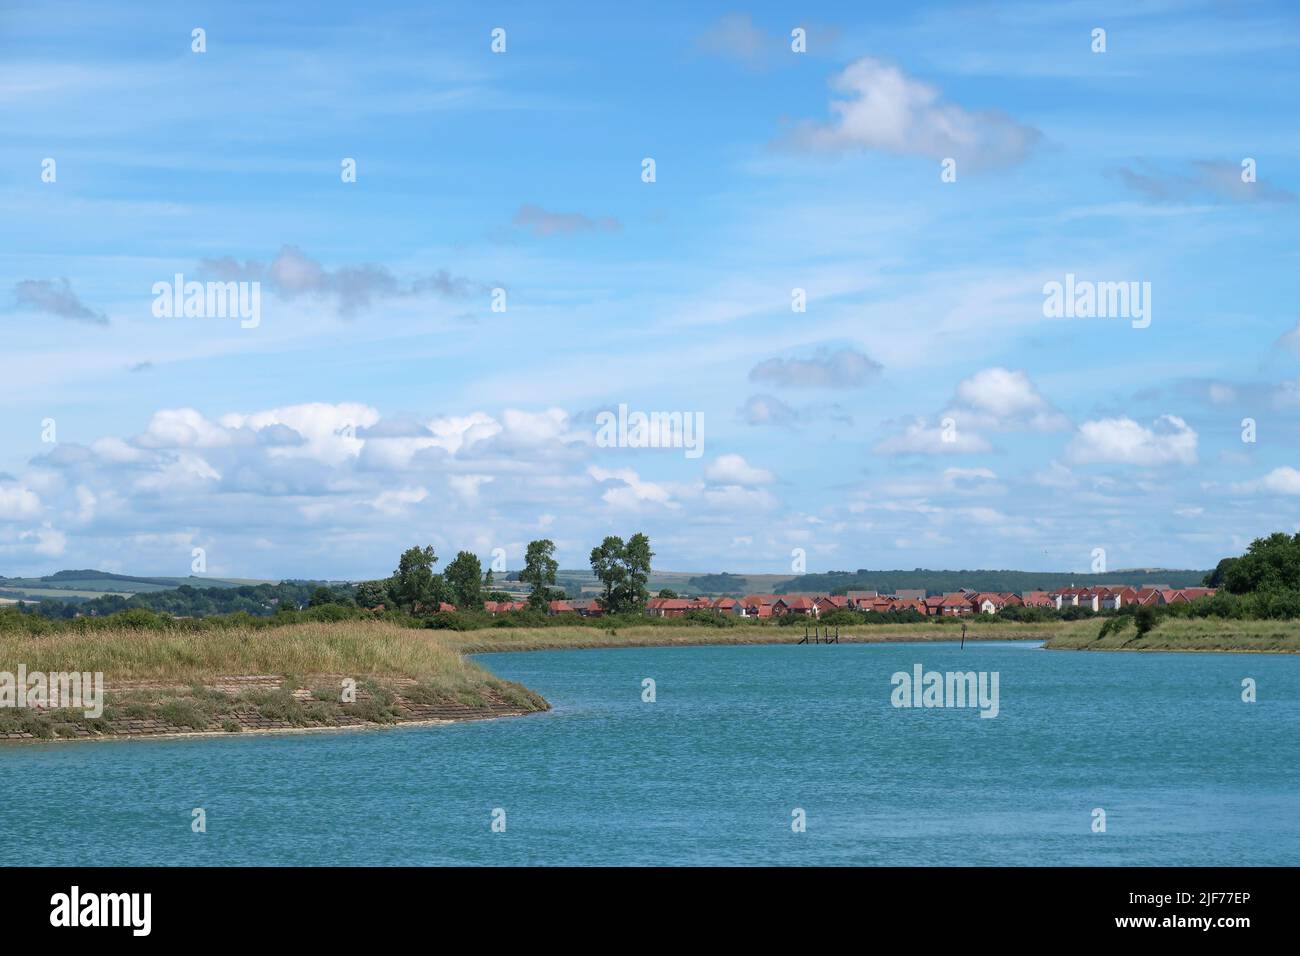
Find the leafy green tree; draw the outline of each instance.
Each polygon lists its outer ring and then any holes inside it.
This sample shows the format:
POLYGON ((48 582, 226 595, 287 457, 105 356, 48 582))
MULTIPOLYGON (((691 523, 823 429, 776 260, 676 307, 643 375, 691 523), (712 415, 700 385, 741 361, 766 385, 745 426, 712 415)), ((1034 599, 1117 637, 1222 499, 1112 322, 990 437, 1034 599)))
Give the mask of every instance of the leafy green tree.
POLYGON ((413 611, 417 605, 430 605, 436 601, 442 588, 440 577, 436 581, 433 569, 438 560, 432 546, 412 547, 403 552, 389 588, 396 602, 400 607, 413 611))
POLYGON ((1223 581, 1228 590, 1237 594, 1300 588, 1300 532, 1293 536, 1280 532, 1253 541, 1244 555, 1225 566, 1222 561, 1214 573, 1222 572, 1223 581))
POLYGON ((490 566, 485 573, 482 584, 483 590, 487 592, 492 590, 494 586, 494 576, 492 568, 490 566))
POLYGON ((1215 569, 1206 575, 1202 583, 1205 587, 1224 588, 1227 584, 1227 576, 1230 570, 1239 559, 1235 557, 1228 557, 1219 561, 1215 569))
POLYGON ((555 586, 559 563, 554 559, 555 545, 550 539, 533 540, 528 544, 525 555, 525 565, 519 576, 519 580, 531 586, 528 602, 533 609, 544 610, 551 599, 551 588, 555 586))
POLYGON ((622 604, 627 610, 639 613, 643 612, 648 596, 647 584, 654 555, 648 537, 642 533, 638 533, 629 538, 626 546, 624 563, 626 572, 626 578, 622 604))
POLYGON ((1133 616, 1137 631, 1137 639, 1141 639, 1155 627, 1158 622, 1157 613, 1153 607, 1144 605, 1137 608, 1133 616))
POLYGON ((593 548, 590 554, 590 564, 594 574, 603 586, 602 607, 607 611, 613 613, 618 609, 619 590, 625 582, 625 573, 624 560, 626 545, 619 536, 607 536, 599 546, 593 548))
POLYGON ((604 587, 602 605, 608 613, 637 613, 642 612, 649 595, 647 584, 653 556, 647 536, 639 532, 625 542, 617 536, 607 536, 599 547, 593 548, 590 557, 593 572, 604 587))
POLYGON ((359 584, 356 589, 356 600, 359 606, 370 609, 383 605, 387 608, 395 603, 388 590, 387 581, 367 581, 359 584))
POLYGON ((313 607, 336 603, 336 596, 330 588, 325 586, 317 586, 313 592, 310 601, 308 605, 313 607))
POLYGON ((452 597, 452 603, 458 608, 483 608, 483 587, 481 563, 476 555, 467 551, 460 551, 457 555, 446 567, 443 574, 452 597))
POLYGON ((679 597, 676 591, 669 588, 662 588, 658 593, 658 598, 675 599, 679 597))

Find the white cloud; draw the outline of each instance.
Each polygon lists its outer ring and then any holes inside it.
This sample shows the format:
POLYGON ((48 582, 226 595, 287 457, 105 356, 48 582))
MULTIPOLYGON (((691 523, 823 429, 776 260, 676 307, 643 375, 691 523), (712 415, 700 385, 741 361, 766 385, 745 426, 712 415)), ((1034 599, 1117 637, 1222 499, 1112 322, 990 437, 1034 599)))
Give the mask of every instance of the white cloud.
POLYGON ((450 475, 447 480, 450 487, 467 502, 474 502, 478 500, 481 486, 493 481, 493 476, 480 474, 465 474, 463 475, 450 475))
POLYGON ((35 493, 24 487, 12 487, 0 486, 0 520, 23 520, 33 518, 39 515, 42 510, 41 501, 35 493))
POLYGON ((853 149, 867 149, 940 158, 955 157, 960 166, 1004 165, 1021 161, 1041 136, 1038 131, 996 111, 970 112, 954 104, 942 102, 938 88, 906 75, 901 69, 867 56, 851 63, 831 80, 831 88, 847 98, 831 100, 830 109, 835 118, 826 123, 805 123, 794 129, 792 144, 808 150, 836 152, 853 149))
MULTIPOLYGON (((206 448, 230 445, 232 437, 228 429, 211 422, 195 409, 189 408, 160 410, 153 415, 144 433, 136 438, 135 443, 140 446, 150 448, 206 448)), ((117 446, 106 446, 113 450, 117 446)))
POLYGON ((599 483, 611 485, 602 492, 602 500, 614 507, 626 510, 635 510, 646 503, 672 505, 672 495, 666 486, 643 480, 633 469, 606 469, 596 466, 592 466, 587 469, 589 476, 599 483))
POLYGON ((1162 415, 1148 428, 1127 417, 1100 419, 1083 423, 1068 449, 1067 457, 1075 463, 1116 463, 1149 466, 1172 464, 1192 465, 1197 461, 1197 433, 1182 419, 1173 415, 1162 415))
POLYGON ((949 430, 940 425, 931 427, 922 420, 916 420, 907 426, 903 432, 878 442, 873 449, 877 454, 890 455, 919 454, 927 455, 938 454, 962 454, 981 453, 991 451, 991 446, 988 441, 974 432, 960 428, 949 430))
POLYGON ((91 443, 91 448, 94 453, 104 460, 115 463, 130 463, 144 460, 147 455, 120 438, 111 436, 98 439, 91 443))
POLYGON ((919 417, 903 433, 878 443, 874 450, 882 454, 927 454, 984 452, 991 450, 991 445, 980 433, 986 431, 1051 431, 1069 428, 1069 420, 1046 401, 1023 371, 991 366, 958 382, 948 407, 938 416, 939 425, 933 427, 919 417), (943 428, 943 420, 951 420, 952 428, 943 428), (950 441, 942 441, 946 431, 950 441))
POLYGON ((705 470, 705 476, 709 481, 722 485, 732 485, 751 486, 772 483, 776 477, 769 471, 749 465, 740 454, 725 454, 712 461, 705 470))
POLYGON ((1068 427, 1068 420, 1049 405, 1023 371, 991 366, 959 382, 955 392, 953 413, 957 415, 969 410, 981 415, 980 427, 1004 429, 1021 428, 1044 431, 1068 427))
POLYGON ((405 513, 409 505, 418 503, 426 499, 428 495, 427 489, 423 487, 411 487, 383 491, 374 499, 370 503, 376 510, 389 515, 399 515, 405 513))
POLYGON ((1300 471, 1290 466, 1283 466, 1274 469, 1259 479, 1254 481, 1237 483, 1232 486, 1235 492, 1259 492, 1283 495, 1300 495, 1300 471))
POLYGON ((336 404, 322 403, 306 403, 247 414, 231 413, 222 417, 221 424, 227 429, 247 428, 259 432, 281 426, 291 430, 303 439, 302 443, 277 445, 268 450, 270 457, 304 457, 334 464, 359 456, 365 440, 357 436, 358 430, 375 425, 381 416, 377 410, 365 404, 344 402, 336 404))
POLYGON ((135 483, 137 488, 144 491, 170 492, 206 486, 221 479, 221 475, 201 456, 188 452, 181 452, 159 470, 139 478, 135 483))
POLYGON ((47 525, 37 530, 23 533, 20 538, 25 540, 35 538, 36 542, 32 549, 36 554, 48 557, 56 557, 63 554, 66 548, 67 538, 64 533, 47 525))

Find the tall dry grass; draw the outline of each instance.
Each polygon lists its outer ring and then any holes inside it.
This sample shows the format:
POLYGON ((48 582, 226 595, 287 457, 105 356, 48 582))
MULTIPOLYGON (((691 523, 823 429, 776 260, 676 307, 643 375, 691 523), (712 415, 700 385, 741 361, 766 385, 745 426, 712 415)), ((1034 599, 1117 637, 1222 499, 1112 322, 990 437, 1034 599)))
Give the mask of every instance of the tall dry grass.
POLYGON ((33 635, 0 632, 0 670, 15 673, 21 663, 30 671, 76 671, 103 672, 107 681, 141 679, 199 683, 217 676, 266 674, 273 675, 343 674, 358 676, 407 677, 449 686, 471 686, 491 675, 436 637, 436 632, 405 628, 382 622, 345 621, 304 623, 269 629, 227 629, 196 632, 177 629, 117 629, 82 633, 62 632, 33 635))

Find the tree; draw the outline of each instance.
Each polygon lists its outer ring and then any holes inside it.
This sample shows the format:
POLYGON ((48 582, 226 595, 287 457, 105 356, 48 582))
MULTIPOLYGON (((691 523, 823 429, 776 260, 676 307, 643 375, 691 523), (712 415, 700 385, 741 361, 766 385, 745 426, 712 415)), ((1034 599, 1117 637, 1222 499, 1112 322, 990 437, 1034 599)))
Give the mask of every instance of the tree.
POLYGON ((653 556, 647 535, 638 532, 625 543, 617 536, 607 536, 599 547, 593 548, 590 557, 593 572, 604 587, 602 605, 607 613, 641 613, 649 595, 647 585, 653 556))
POLYGON ((494 586, 494 576, 492 568, 490 566, 485 573, 482 586, 484 591, 491 591, 494 586))
POLYGON ((1205 576, 1202 583, 1205 587, 1220 588, 1226 587, 1227 577, 1230 571, 1239 559, 1234 557, 1228 557, 1219 561, 1215 569, 1205 576))
POLYGON ((590 564, 594 574, 603 585, 602 608, 608 613, 617 613, 619 597, 619 590, 625 582, 624 558, 626 547, 622 539, 616 536, 607 536, 599 546, 593 548, 590 554, 590 564))
POLYGON ((372 609, 381 605, 386 607, 394 605, 394 598, 389 594, 387 582, 383 581, 367 581, 359 584, 356 589, 356 602, 363 608, 372 609))
POLYGON ((447 566, 443 574, 452 597, 452 602, 459 608, 482 608, 483 604, 482 592, 483 588, 481 564, 477 556, 467 551, 461 551, 447 566))
POLYGON ((323 586, 319 586, 314 589, 308 605, 314 607, 330 604, 337 603, 336 598, 333 592, 329 587, 323 586))
POLYGON ((628 540, 625 552, 626 581, 625 585, 624 604, 627 610, 642 614, 648 597, 647 583, 654 555, 651 549, 648 537, 642 533, 636 533, 628 540))
POLYGON ((676 599, 679 595, 673 590, 669 588, 662 588, 658 593, 658 598, 671 599, 676 599))
POLYGON ((432 546, 409 548, 401 555, 398 566, 393 576, 389 589, 398 605, 414 612, 417 605, 429 605, 437 599, 443 587, 440 577, 437 581, 432 569, 438 560, 432 546))
POLYGON ((1293 536, 1279 532, 1253 541, 1245 554, 1225 566, 1225 562, 1221 562, 1213 574, 1221 574, 1226 589, 1236 594, 1300 588, 1300 532, 1293 536))
POLYGON ((1155 608, 1144 605, 1137 608, 1134 614, 1134 620, 1137 632, 1137 639, 1141 639, 1157 625, 1158 619, 1155 608))
POLYGON ((551 588, 555 585, 558 568, 558 562, 554 559, 555 545, 550 539, 541 539, 529 542, 525 555, 525 565, 519 576, 519 580, 532 586, 528 602, 533 609, 545 610, 551 598, 551 588))

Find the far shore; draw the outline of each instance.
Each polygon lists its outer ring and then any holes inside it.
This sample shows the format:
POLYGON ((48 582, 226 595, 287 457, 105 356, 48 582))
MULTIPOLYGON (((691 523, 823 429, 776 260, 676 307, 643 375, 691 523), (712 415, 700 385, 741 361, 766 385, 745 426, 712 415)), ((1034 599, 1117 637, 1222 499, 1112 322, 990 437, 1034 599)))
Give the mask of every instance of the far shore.
MULTIPOLYGON (((21 660, 29 672, 103 672, 107 683, 103 716, 93 719, 71 709, 0 708, 0 742, 147 739, 436 725, 546 711, 551 705, 527 687, 497 678, 467 656, 488 653, 582 649, 800 644, 805 627, 742 623, 727 627, 654 625, 493 628, 460 631, 410 627, 382 621, 346 620, 243 630, 120 629, 33 635, 0 633, 0 672, 21 660), (340 692, 350 682, 354 688, 350 698, 340 692)), ((1132 628, 1100 639, 1097 619, 1032 623, 1004 621, 988 616, 959 622, 840 626, 838 644, 945 643, 966 642, 1041 641, 1046 649, 1227 653, 1300 653, 1300 622, 1171 619, 1139 638, 1132 628)), ((836 637, 836 628, 808 624, 809 643, 836 637)))

